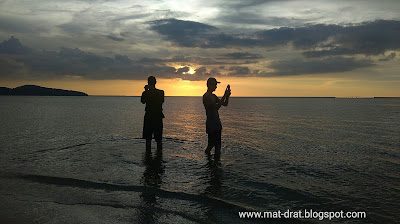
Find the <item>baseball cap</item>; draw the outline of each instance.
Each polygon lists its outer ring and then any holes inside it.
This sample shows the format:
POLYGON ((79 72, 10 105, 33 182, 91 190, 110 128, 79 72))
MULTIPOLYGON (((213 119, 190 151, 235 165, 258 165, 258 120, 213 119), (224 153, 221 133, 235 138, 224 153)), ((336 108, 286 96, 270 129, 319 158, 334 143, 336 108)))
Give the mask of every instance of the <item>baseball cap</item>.
POLYGON ((208 84, 216 84, 221 82, 218 82, 215 78, 212 77, 208 78, 207 83, 208 84))

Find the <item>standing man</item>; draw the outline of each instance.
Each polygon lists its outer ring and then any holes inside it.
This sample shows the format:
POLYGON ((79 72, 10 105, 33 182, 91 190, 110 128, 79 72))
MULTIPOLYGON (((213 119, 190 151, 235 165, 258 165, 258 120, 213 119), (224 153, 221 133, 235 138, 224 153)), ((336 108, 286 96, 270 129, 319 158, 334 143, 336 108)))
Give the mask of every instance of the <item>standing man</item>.
POLYGON ((162 150, 162 143, 163 121, 164 116, 163 112, 162 105, 164 101, 164 90, 155 89, 156 79, 153 75, 148 78, 148 85, 144 86, 145 91, 142 94, 141 99, 141 103, 146 104, 145 111, 143 131, 143 139, 146 139, 146 150, 151 150, 151 141, 154 132, 154 138, 157 143, 157 150, 162 150))
POLYGON ((215 146, 215 158, 220 158, 221 141, 221 137, 222 125, 220 120, 218 111, 221 106, 227 106, 228 104, 229 98, 231 94, 230 85, 227 86, 224 96, 220 99, 213 93, 216 89, 219 82, 214 78, 209 78, 207 81, 207 92, 203 96, 203 102, 206 112, 207 117, 206 124, 206 132, 208 135, 208 145, 205 151, 209 155, 211 150, 215 146))

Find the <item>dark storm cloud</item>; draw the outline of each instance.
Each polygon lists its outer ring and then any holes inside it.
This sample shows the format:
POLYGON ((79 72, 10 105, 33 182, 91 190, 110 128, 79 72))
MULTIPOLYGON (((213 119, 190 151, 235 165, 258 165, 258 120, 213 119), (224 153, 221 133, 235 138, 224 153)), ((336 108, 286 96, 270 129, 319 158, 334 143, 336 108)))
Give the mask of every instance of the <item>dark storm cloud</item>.
POLYGON ((249 75, 250 71, 251 70, 247 67, 237 66, 233 66, 229 68, 230 73, 228 74, 231 76, 245 76, 249 75))
POLYGON ((258 62, 258 61, 251 60, 241 61, 236 60, 238 59, 226 58, 219 58, 215 59, 207 57, 203 57, 201 58, 196 58, 196 64, 205 65, 233 65, 250 64, 254 64, 258 62))
POLYGON ((356 69, 361 68, 369 67, 374 65, 373 61, 364 59, 360 59, 341 57, 331 57, 327 58, 309 60, 299 59, 295 59, 283 61, 275 61, 271 63, 270 68, 275 69, 275 72, 269 73, 264 73, 265 76, 288 76, 308 74, 336 73, 341 72, 351 71, 356 69))
POLYGON ((228 53, 221 56, 223 56, 227 58, 240 60, 245 59, 259 59, 264 58, 259 54, 255 54, 247 52, 234 52, 232 53, 228 53))
POLYGON ((262 45, 267 46, 276 46, 285 45, 291 42, 295 48, 302 49, 308 49, 316 46, 320 43, 327 40, 329 37, 334 35, 340 31, 342 27, 337 25, 327 25, 319 24, 317 25, 311 25, 306 27, 296 28, 281 27, 281 28, 262 31, 256 33, 255 35, 262 45))
POLYGON ((236 37, 232 35, 226 34, 219 31, 216 27, 196 22, 173 19, 166 19, 164 20, 158 20, 150 22, 151 25, 151 29, 164 36, 165 39, 172 42, 177 45, 183 47, 190 47, 213 48, 220 48, 234 46, 256 46, 256 40, 236 37))
POLYGON ((111 40, 118 41, 123 41, 126 39, 119 37, 117 37, 113 35, 107 35, 106 37, 111 40))
POLYGON ((267 17, 263 15, 258 15, 253 12, 239 12, 241 11, 233 13, 230 12, 229 14, 218 17, 218 21, 220 21, 228 23, 238 24, 255 25, 270 25, 275 27, 286 26, 290 27, 303 25, 307 20, 297 19, 291 19, 280 17, 267 17))
POLYGON ((165 39, 170 41, 179 46, 188 47, 215 48, 248 47, 272 47, 285 45, 291 42, 298 48, 314 47, 318 43, 325 40, 336 32, 341 27, 336 25, 314 25, 309 27, 297 28, 298 29, 285 27, 257 32, 254 34, 246 36, 239 36, 223 33, 215 27, 196 22, 170 19, 168 20, 158 20, 152 22, 152 29, 165 37, 165 39))
POLYGON ((73 49, 64 47, 57 51, 39 51, 28 48, 21 44, 19 40, 15 38, 9 38, 11 39, 0 43, 0 62, 1 68, 0 73, 0 77, 9 79, 20 78, 23 74, 24 78, 35 79, 49 79, 66 76, 78 76, 88 79, 144 79, 149 75, 156 75, 163 78, 178 78, 182 76, 175 68, 167 66, 163 63, 155 64, 143 64, 137 61, 133 61, 128 57, 124 55, 117 55, 110 57, 101 56, 83 51, 77 48, 73 49))
POLYGON ((196 60, 192 57, 184 56, 175 56, 171 58, 162 59, 160 58, 146 58, 146 57, 139 60, 139 62, 144 63, 161 63, 178 62, 193 62, 196 60))
POLYGON ((27 79, 49 79, 72 76, 78 76, 85 79, 102 80, 110 80, 121 79, 132 80, 145 79, 150 75, 155 75, 161 78, 180 78, 186 80, 205 80, 210 76, 216 76, 221 75, 218 69, 214 69, 208 70, 205 66, 196 69, 194 74, 189 74, 190 67, 186 66, 176 69, 165 64, 166 62, 185 61, 193 60, 189 57, 177 56, 167 59, 146 58, 136 61, 131 59, 125 55, 116 55, 109 57, 102 56, 76 49, 63 47, 56 51, 39 51, 26 47, 16 38, 13 37, 8 40, 0 43, 0 78, 9 79, 9 80, 22 78, 27 79))
POLYGON ((353 55, 357 54, 374 55, 382 54, 389 50, 396 50, 400 49, 400 21, 395 21, 377 20, 379 21, 364 23, 363 24, 344 27, 340 27, 334 35, 330 35, 332 39, 326 44, 321 43, 320 47, 328 49, 319 50, 315 50, 304 52, 304 55, 308 57, 317 57, 333 55, 353 55))
POLYGON ((151 26, 151 29, 166 37, 167 39, 175 43, 177 43, 181 46, 188 47, 198 47, 207 45, 208 33, 212 32, 217 30, 217 28, 212 26, 196 22, 179 20, 175 19, 165 19, 163 20, 158 20, 150 22, 151 26))
POLYGON ((0 44, 0 54, 6 54, 17 55, 28 54, 32 52, 32 49, 22 45, 18 39, 12 36, 9 40, 5 41, 0 44))
POLYGON ((195 22, 171 19, 167 20, 152 21, 152 29, 162 35, 168 40, 179 46, 188 47, 215 48, 252 47, 277 47, 292 44, 294 48, 305 51, 303 56, 310 57, 314 57, 338 55, 352 55, 359 54, 372 55, 381 54, 388 50, 395 50, 400 49, 400 21, 393 21, 381 20, 359 24, 351 24, 347 26, 318 24, 297 28, 282 27, 280 28, 260 31, 248 36, 226 34, 212 26, 195 22))
POLYGON ((258 62, 256 61, 251 61, 248 59, 257 59, 262 56, 255 54, 245 53, 235 52, 237 53, 230 54, 226 54, 224 58, 220 58, 214 59, 210 57, 202 57, 180 56, 175 56, 171 58, 167 58, 163 59, 159 58, 143 58, 138 61, 141 63, 149 64, 154 63, 170 63, 172 62, 184 64, 187 63, 191 63, 199 65, 222 65, 245 64, 253 64, 258 62), (242 61, 236 62, 231 60, 237 60, 239 59, 246 59, 246 61, 242 61))
MULTIPOLYGON (((261 59, 262 55, 245 52, 235 52, 222 55, 224 58, 218 60, 208 57, 196 57, 179 55, 171 58, 144 58, 136 62, 124 55, 118 55, 106 57, 83 51, 79 49, 63 48, 57 51, 39 51, 23 46, 16 38, 12 38, 0 44, 0 53, 1 77, 12 78, 12 74, 25 74, 29 77, 42 79, 66 76, 80 76, 87 79, 144 79, 149 75, 156 75, 163 78, 180 78, 188 80, 204 80, 210 76, 219 76, 224 75, 240 77, 257 76, 283 76, 342 72, 375 65, 371 60, 359 60, 347 57, 332 57, 328 55, 321 59, 304 59, 298 58, 293 60, 279 61, 272 62, 270 66, 276 72, 268 73, 261 71, 256 71, 241 65, 255 63, 261 59), (197 69, 194 74, 188 74, 189 66, 178 69, 165 65, 172 62, 181 63, 193 63, 204 66, 197 69), (216 65, 228 65, 228 68, 221 67, 217 70, 216 65)), ((343 28, 339 26, 331 25, 317 25, 298 29, 285 28, 270 30, 268 32, 258 33, 259 37, 256 41, 262 41, 271 45, 278 45, 292 41, 294 46, 302 49, 315 46, 343 28), (326 31, 319 35, 318 31, 326 31), (313 31, 308 33, 309 28, 313 31)), ((209 40, 216 39, 222 35, 226 36, 228 40, 236 41, 238 38, 223 34, 214 34, 210 36, 202 36, 202 32, 214 32, 216 28, 196 23, 191 32, 183 31, 188 35, 196 34, 209 40)), ((157 30, 165 33, 174 38, 174 32, 183 33, 178 29, 172 33, 168 28, 171 22, 175 24, 176 20, 165 20, 157 24, 157 30)), ((388 61, 396 57, 394 53, 383 59, 388 61)), ((184 22, 178 27, 186 29, 189 23, 184 22)), ((230 41, 225 40, 217 42, 221 45, 230 41)), ((393 48, 393 44, 386 48, 393 48)))

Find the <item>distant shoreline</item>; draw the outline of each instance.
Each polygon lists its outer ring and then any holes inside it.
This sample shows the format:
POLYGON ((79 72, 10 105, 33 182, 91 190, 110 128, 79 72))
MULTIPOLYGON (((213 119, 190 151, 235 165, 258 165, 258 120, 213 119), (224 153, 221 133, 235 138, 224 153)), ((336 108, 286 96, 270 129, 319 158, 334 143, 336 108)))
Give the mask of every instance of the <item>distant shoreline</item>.
POLYGON ((25 85, 14 88, 0 87, 0 95, 9 96, 89 96, 86 93, 77 91, 51 88, 43 87, 35 85, 25 85))

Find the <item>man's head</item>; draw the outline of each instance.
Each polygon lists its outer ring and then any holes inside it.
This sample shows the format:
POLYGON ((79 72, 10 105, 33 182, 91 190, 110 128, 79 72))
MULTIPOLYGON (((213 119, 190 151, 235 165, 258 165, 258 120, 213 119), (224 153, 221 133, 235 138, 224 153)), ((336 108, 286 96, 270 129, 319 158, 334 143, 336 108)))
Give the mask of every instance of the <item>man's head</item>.
POLYGON ((154 76, 150 76, 149 78, 148 76, 148 85, 154 86, 156 83, 156 78, 154 76))
POLYGON ((209 90, 214 91, 215 91, 216 87, 217 89, 217 84, 221 82, 218 82, 215 78, 211 77, 207 80, 207 86, 209 90))

